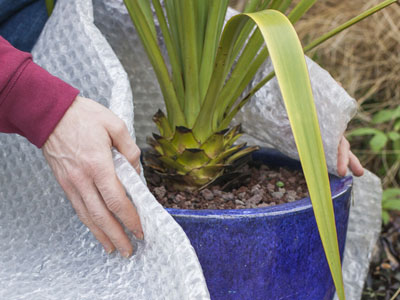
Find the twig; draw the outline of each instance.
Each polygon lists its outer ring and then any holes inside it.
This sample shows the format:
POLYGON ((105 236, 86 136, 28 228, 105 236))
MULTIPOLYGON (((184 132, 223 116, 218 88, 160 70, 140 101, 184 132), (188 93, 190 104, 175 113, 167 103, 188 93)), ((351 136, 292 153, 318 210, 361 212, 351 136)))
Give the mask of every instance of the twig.
POLYGON ((395 300, 398 295, 400 294, 400 288, 399 288, 390 300, 395 300))

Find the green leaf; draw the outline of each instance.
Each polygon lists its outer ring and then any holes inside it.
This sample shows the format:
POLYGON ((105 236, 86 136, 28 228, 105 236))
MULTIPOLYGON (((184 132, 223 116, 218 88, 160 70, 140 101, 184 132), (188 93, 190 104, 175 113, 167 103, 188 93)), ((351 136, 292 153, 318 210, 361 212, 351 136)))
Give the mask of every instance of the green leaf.
POLYGON ((388 140, 388 137, 383 133, 378 133, 374 135, 374 136, 370 141, 369 143, 371 148, 374 152, 378 152, 384 148, 388 140))
POLYGON ((382 196, 382 200, 383 202, 397 197, 400 197, 400 189, 398 188, 389 188, 384 190, 382 196))
POLYGON ((383 203, 382 204, 382 208, 386 210, 393 210, 400 211, 400 199, 390 199, 392 200, 388 200, 383 203))
POLYGON ((228 0, 217 0, 219 1, 212 0, 209 10, 209 16, 207 20, 206 29, 203 48, 203 55, 201 60, 200 79, 200 99, 202 103, 208 89, 213 69, 219 40, 228 4, 228 0))
POLYGON ((194 0, 181 0, 183 3, 181 9, 182 9, 183 31, 181 44, 183 45, 184 76, 185 88, 185 101, 184 112, 189 127, 192 127, 196 119, 196 117, 200 109, 199 73, 199 67, 198 63, 199 61, 197 47, 195 16, 194 4, 194 0))
POLYGON ((389 223, 390 217, 389 213, 386 211, 382 210, 382 220, 385 225, 387 225, 389 223))
POLYGON ((400 117, 400 105, 399 107, 393 110, 386 109, 380 111, 374 115, 371 121, 371 123, 376 124, 380 124, 391 120, 396 119, 400 117))
POLYGON ((49 16, 50 16, 54 8, 54 0, 45 0, 46 7, 48 15, 49 16))
POLYGON ((173 129, 177 125, 186 125, 186 121, 183 113, 178 101, 174 87, 170 83, 170 76, 159 46, 146 17, 146 13, 142 9, 137 0, 124 0, 124 2, 141 40, 150 61, 152 65, 161 88, 166 106, 168 119, 173 129))
POLYGON ((289 20, 294 24, 314 5, 316 1, 317 0, 301 0, 293 9, 288 16, 289 20))
POLYGON ((400 135, 399 133, 394 131, 390 131, 387 135, 388 136, 390 140, 395 141, 396 141, 400 139, 400 135))
POLYGON ((176 45, 173 41, 172 36, 169 30, 165 16, 159 0, 152 0, 162 33, 167 50, 170 63, 172 71, 173 79, 173 84, 175 88, 177 95, 178 101, 182 110, 184 107, 184 88, 181 73, 182 75, 182 69, 180 57, 179 58, 180 52, 176 47, 176 45))
POLYGON ((395 122, 393 129, 396 131, 400 131, 400 120, 399 120, 395 122))
POLYGON ((383 132, 377 129, 366 127, 362 127, 364 128, 358 128, 347 133, 346 135, 347 137, 358 136, 371 135, 380 134, 384 134, 383 132))
POLYGON ((318 227, 328 262, 337 291, 339 299, 345 299, 335 221, 324 152, 319 127, 318 121, 306 65, 301 45, 296 33, 289 20, 281 13, 274 11, 265 11, 248 14, 257 24, 265 39, 275 71, 293 132, 310 195, 318 227))

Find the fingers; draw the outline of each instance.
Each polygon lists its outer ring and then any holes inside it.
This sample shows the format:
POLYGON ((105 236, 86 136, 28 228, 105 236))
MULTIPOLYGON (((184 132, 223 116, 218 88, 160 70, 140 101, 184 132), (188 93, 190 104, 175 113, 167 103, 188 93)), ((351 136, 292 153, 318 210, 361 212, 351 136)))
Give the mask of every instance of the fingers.
POLYGON ((133 204, 127 196, 124 189, 115 172, 111 159, 110 160, 111 164, 105 165, 103 171, 94 175, 94 182, 103 199, 106 206, 114 215, 118 217, 127 228, 139 239, 143 239, 144 236, 139 216, 138 215, 136 209, 133 204))
POLYGON ((90 216, 88 211, 79 194, 73 186, 65 182, 62 186, 65 192, 73 207, 82 223, 86 225, 95 237, 103 246, 105 250, 108 254, 112 253, 115 249, 114 245, 104 232, 96 225, 95 225, 90 216))
POLYGON ((349 159, 350 145, 348 141, 343 137, 342 136, 338 149, 337 168, 338 175, 341 176, 345 176, 347 171, 347 167, 349 164, 349 159))
POLYGON ((349 160, 350 158, 349 166, 351 170, 355 176, 362 176, 364 173, 364 169, 359 160, 350 150, 349 155, 349 160))
POLYGON ((114 124, 110 125, 108 129, 109 129, 109 133, 112 141, 113 146, 117 148, 120 153, 124 155, 131 164, 134 167, 138 174, 140 174, 140 150, 138 146, 133 141, 125 124, 122 120, 118 119, 114 124))
POLYGON ((346 138, 342 137, 341 141, 338 148, 338 152, 337 169, 338 175, 343 176, 347 175, 346 174, 348 166, 354 175, 357 176, 361 176, 364 174, 364 170, 358 158, 352 153, 350 149, 350 145, 346 138))
POLYGON ((86 181, 82 181, 77 188, 87 209, 89 217, 96 226, 102 230, 112 243, 124 257, 128 257, 132 254, 133 248, 128 237, 124 231, 121 225, 107 208, 101 196, 92 182, 86 181))

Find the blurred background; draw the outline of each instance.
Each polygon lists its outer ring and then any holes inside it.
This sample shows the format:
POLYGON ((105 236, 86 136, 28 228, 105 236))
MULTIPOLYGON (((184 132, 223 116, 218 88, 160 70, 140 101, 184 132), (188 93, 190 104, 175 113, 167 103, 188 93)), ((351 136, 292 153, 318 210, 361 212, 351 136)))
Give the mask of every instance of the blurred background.
MULTIPOLYGON (((353 152, 358 156, 365 167, 380 177, 384 188, 382 217, 383 221, 382 233, 377 245, 363 293, 363 299, 400 299, 400 295, 394 296, 400 287, 400 143, 400 5, 393 4, 341 33, 307 54, 325 69, 357 100, 359 107, 358 113, 348 126, 347 137, 350 141, 353 152)), ((303 45, 382 1, 378 0, 319 0, 295 26, 303 45)), ((230 5, 238 10, 243 10, 246 0, 232 0, 230 5)))

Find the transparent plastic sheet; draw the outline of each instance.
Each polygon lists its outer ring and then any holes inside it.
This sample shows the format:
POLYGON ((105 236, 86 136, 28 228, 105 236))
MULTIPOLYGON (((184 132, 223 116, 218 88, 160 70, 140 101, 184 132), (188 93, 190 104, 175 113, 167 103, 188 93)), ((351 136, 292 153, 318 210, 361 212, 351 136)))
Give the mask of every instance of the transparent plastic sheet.
MULTIPOLYGON (((163 283, 168 290, 168 284, 177 288, 165 296, 158 289, 148 290, 140 285, 153 283, 152 289, 163 275, 153 274, 148 278, 144 270, 138 269, 138 263, 127 262, 117 256, 108 259, 98 244, 75 216, 43 161, 40 153, 21 138, 0 136, 0 152, 5 159, 5 169, 1 168, 0 184, 11 181, 10 188, 0 192, 0 229, 11 228, 6 231, 0 230, 0 251, 6 254, 0 261, 7 263, 5 272, 0 269, 0 282, 7 282, 11 290, 18 287, 27 294, 26 299, 54 299, 46 296, 55 288, 61 288, 62 299, 73 299, 77 292, 66 286, 80 287, 89 296, 78 299, 129 299, 128 295, 138 299, 195 299, 208 297, 197 260, 191 261, 192 249, 180 250, 181 233, 167 237, 163 226, 163 234, 153 232, 158 238, 167 239, 178 248, 165 248, 165 241, 156 240, 149 246, 149 230, 145 226, 146 245, 139 245, 135 259, 147 257, 147 252, 161 246, 164 255, 174 256, 176 252, 186 259, 177 261, 178 275, 172 274, 163 283), (81 273, 62 274, 63 268, 57 268, 44 281, 41 275, 55 265, 43 263, 50 258, 49 243, 66 240, 62 266, 69 270, 70 265, 84 266, 81 273), (23 194, 23 212, 43 214, 35 217, 35 233, 42 243, 29 239, 28 247, 24 244, 22 252, 16 254, 15 249, 23 244, 26 235, 19 236, 16 231, 32 233, 19 223, 32 226, 29 222, 16 217, 20 212, 14 204, 16 198, 12 198, 15 190, 23 194), (61 216, 68 216, 67 225, 58 223, 53 225, 55 232, 45 228, 40 218, 51 214, 50 209, 61 216), (106 265, 107 280, 98 284, 100 267, 92 264, 99 254, 102 258, 102 264, 106 265), (187 288, 192 283, 197 283, 195 290, 181 298, 187 290, 181 288, 182 278, 186 278, 187 288), (36 268, 24 277, 20 273, 24 271, 22 261, 36 268), (35 207, 28 203, 48 197, 42 209, 35 207), (112 289, 112 279, 115 274, 116 289, 108 295, 104 287, 112 289), (93 276, 94 284, 78 283, 88 277, 93 276), (68 239, 57 230, 69 230, 68 239), (60 287, 54 281, 58 276, 63 283, 60 287), (36 233, 38 228, 46 233, 44 237, 36 233), (32 178, 32 172, 41 174, 40 178, 32 178), (11 206, 11 214, 5 218, 5 213, 11 206), (11 274, 15 274, 12 280, 4 281, 11 274), (58 212, 53 208, 61 206, 58 212), (2 174, 12 178, 7 180, 2 174), (28 286, 25 290, 24 279, 28 286), (22 192, 20 184, 25 186, 22 192), (3 197, 6 204, 1 203, 3 197), (95 272, 94 276, 88 269, 95 272)), ((109 107, 126 121, 132 131, 130 99, 130 91, 123 74, 119 77, 112 77, 116 71, 121 72, 119 63, 102 39, 96 41, 97 29, 92 25, 90 1, 65 1, 59 0, 60 4, 35 50, 39 62, 55 74, 79 88, 90 83, 84 94, 98 100, 109 107), (71 20, 53 20, 67 14, 67 9, 71 9, 79 17, 71 20), (49 33, 50 26, 62 31, 49 33), (65 47, 74 47, 75 51, 66 51, 65 47), (80 60, 81 53, 91 54, 80 60), (97 56, 108 59, 96 61, 97 56), (87 73, 77 72, 84 67, 87 73), (107 99, 120 99, 109 103, 107 99), (62 37, 69 41, 61 41, 62 37)), ((146 147, 144 138, 157 130, 150 117, 159 109, 164 107, 156 79, 122 1, 93 0, 94 22, 107 39, 127 72, 133 91, 136 136, 139 146, 146 147)), ((359 300, 373 246, 379 234, 381 189, 379 179, 368 172, 362 178, 354 180, 354 205, 351 209, 350 223, 343 267, 347 299, 359 300)), ((243 138, 254 143, 271 145, 292 157, 298 157, 277 84, 274 79, 257 93, 238 115, 234 122, 241 122, 245 131, 250 134, 243 138)), ((311 60, 307 58, 319 119, 330 172, 336 170, 337 148, 339 140, 355 110, 355 103, 330 75, 311 60)), ((132 195, 144 194, 140 199, 134 198, 140 214, 154 230, 166 224, 153 217, 154 212, 148 206, 154 205, 154 210, 161 214, 160 207, 146 202, 152 197, 141 182, 128 179, 135 174, 129 170, 129 165, 119 158, 116 163, 118 173, 132 195)), ((163 260, 152 263, 161 265, 153 267, 161 272, 168 272, 163 260)), ((267 61, 257 78, 268 74, 271 67, 267 61)), ((174 230, 169 216, 163 215, 174 230)), ((54 216, 49 222, 45 217, 45 222, 52 224, 54 216)), ((228 15, 234 15, 235 11, 229 10, 228 15)), ((3 291, 0 286, 0 300, 3 291)), ((8 297, 6 299, 25 299, 8 297)), ((61 250, 53 248, 52 252, 61 250)))
MULTIPOLYGON (((136 249, 133 258, 125 259, 118 254, 107 255, 86 227, 82 225, 48 167, 41 152, 21 137, 1 134, 0 141, 0 300, 28 299, 32 300, 61 299, 67 300, 88 299, 122 300, 133 299, 209 299, 209 295, 198 259, 186 235, 173 219, 153 197, 140 177, 123 157, 114 150, 114 161, 117 173, 136 206, 142 222, 145 235, 145 242, 137 241, 130 235, 136 249)), ((92 0, 58 0, 53 14, 49 20, 33 52, 36 62, 51 72, 80 89, 83 95, 97 100, 112 110, 126 122, 133 137, 133 110, 131 89, 125 72, 111 48, 93 23, 92 0)))

